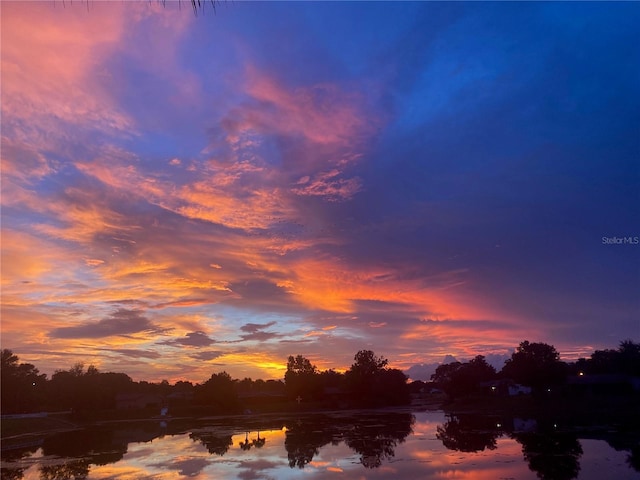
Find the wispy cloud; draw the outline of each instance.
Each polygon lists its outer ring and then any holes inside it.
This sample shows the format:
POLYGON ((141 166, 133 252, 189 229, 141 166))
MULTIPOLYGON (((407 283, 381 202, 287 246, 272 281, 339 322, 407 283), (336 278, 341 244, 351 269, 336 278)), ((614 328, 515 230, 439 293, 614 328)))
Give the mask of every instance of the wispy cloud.
POLYGON ((131 358, 138 358, 157 359, 161 357, 161 353, 153 351, 138 349, 111 348, 103 350, 103 351, 116 353, 123 356, 131 358))

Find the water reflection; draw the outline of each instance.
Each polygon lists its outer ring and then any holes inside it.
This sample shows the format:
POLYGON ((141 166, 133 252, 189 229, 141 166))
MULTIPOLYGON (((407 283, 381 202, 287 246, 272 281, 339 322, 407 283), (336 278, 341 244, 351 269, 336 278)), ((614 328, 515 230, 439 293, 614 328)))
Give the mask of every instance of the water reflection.
POLYGON ((313 460, 314 456, 318 455, 321 447, 331 442, 335 434, 334 430, 338 428, 336 425, 323 425, 315 424, 307 419, 306 421, 298 420, 288 425, 284 445, 287 452, 288 463, 291 468, 297 467, 302 469, 313 460))
POLYGON ((211 454, 222 456, 226 453, 233 444, 232 438, 232 434, 224 435, 216 434, 215 432, 206 431, 202 432, 192 432, 189 436, 192 440, 201 442, 207 449, 207 451, 211 454))
POLYGON ((473 415, 460 416, 450 415, 447 421, 442 425, 437 426, 437 430, 436 437, 449 449, 464 452, 480 452, 486 449, 493 450, 497 449, 497 440, 502 434, 501 428, 502 426, 501 422, 496 422, 493 418, 473 415))
POLYGON ((412 414, 404 413, 394 414, 371 414, 342 423, 331 417, 318 416, 301 419, 288 423, 285 442, 290 468, 303 468, 313 460, 314 456, 318 455, 321 448, 329 443, 336 445, 342 441, 351 449, 360 455, 360 463, 368 468, 377 468, 386 460, 393 458, 395 454, 395 447, 405 439, 412 432, 412 428, 415 418, 412 414))
POLYGON ((412 426, 415 421, 415 417, 409 414, 397 416, 393 423, 367 422, 363 422, 355 425, 345 436, 345 442, 349 447, 360 455, 360 461, 366 468, 375 468, 380 467, 383 461, 392 459, 395 455, 395 449, 397 445, 404 442, 406 438, 412 431, 412 426))
POLYGON ((579 461, 583 451, 576 435, 566 432, 558 432, 548 428, 534 432, 514 433, 513 438, 522 445, 522 451, 525 459, 528 463, 530 469, 535 472, 540 479, 547 480, 571 480, 577 478, 580 471, 580 465, 579 461))
POLYGON ((198 422, 191 420, 172 420, 163 426, 155 422, 104 425, 96 428, 55 434, 47 438, 39 445, 2 453, 2 478, 13 480, 57 480, 74 479, 103 480, 119 478, 172 478, 176 476, 200 479, 215 478, 333 478, 338 471, 348 478, 432 478, 447 477, 483 479, 496 478, 564 479, 630 478, 637 475, 640 438, 634 429, 593 429, 582 426, 577 429, 538 420, 471 415, 445 415, 441 412, 407 413, 362 412, 358 414, 309 415, 297 417, 241 417, 198 422), (582 448, 587 437, 589 449, 582 448))
MULTIPOLYGON (((448 414, 446 422, 436 427, 436 436, 444 446, 451 450, 470 453, 496 449, 498 439, 504 436, 511 438, 521 445, 523 458, 527 463, 529 469, 536 474, 537 478, 544 480, 570 480, 578 478, 581 470, 580 463, 583 450, 576 431, 589 431, 588 425, 577 429, 559 426, 558 422, 548 419, 543 420, 515 418, 505 419, 493 416, 448 414)), ((603 432, 601 427, 592 433, 592 437, 604 440, 617 451, 629 452, 626 462, 631 469, 640 471, 638 457, 640 450, 640 439, 637 433, 633 434, 619 430, 607 429, 603 432)))

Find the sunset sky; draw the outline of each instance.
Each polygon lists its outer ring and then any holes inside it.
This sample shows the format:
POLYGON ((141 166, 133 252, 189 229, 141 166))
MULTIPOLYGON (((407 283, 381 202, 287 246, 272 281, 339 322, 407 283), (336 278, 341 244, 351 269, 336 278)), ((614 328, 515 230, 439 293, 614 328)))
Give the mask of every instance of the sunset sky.
POLYGON ((202 381, 224 369, 235 378, 283 378, 288 355, 303 354, 320 368, 347 369, 357 351, 365 348, 388 358, 392 367, 419 372, 451 355, 462 360, 484 353, 494 360, 509 355, 522 340, 552 343, 568 361, 631 338, 640 341, 640 245, 632 241, 640 235, 640 3, 510 3, 224 2, 195 16, 188 2, 74 2, 1 2, 2 134, 2 345, 48 374, 82 361, 104 371, 126 372, 136 380, 202 381))

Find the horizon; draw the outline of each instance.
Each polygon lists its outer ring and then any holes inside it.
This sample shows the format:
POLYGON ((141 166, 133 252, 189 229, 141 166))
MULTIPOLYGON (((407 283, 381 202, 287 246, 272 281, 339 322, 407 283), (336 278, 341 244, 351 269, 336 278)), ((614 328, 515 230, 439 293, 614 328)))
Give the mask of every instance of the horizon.
POLYGON ((143 2, 90 2, 62 7, 54 2, 0 3, 2 34, 1 344, 48 375, 80 363, 150 381, 205 381, 212 373, 226 371, 234 378, 282 379, 288 356, 302 354, 321 369, 348 369, 357 350, 372 350, 402 372, 447 358, 508 357, 523 339, 553 345, 566 362, 640 338, 640 170, 638 166, 640 118, 639 3, 306 3, 224 3, 197 17, 190 8, 143 2))
MULTIPOLYGON (((406 376, 409 383, 417 381, 430 382, 433 374, 438 366, 455 362, 466 363, 474 358, 457 358, 451 355, 446 355, 441 361, 428 364, 415 364, 406 370, 402 370, 406 376), (410 376, 412 371, 414 376, 410 376)), ((152 383, 167 381, 172 385, 180 381, 188 381, 195 385, 204 383, 213 375, 225 372, 229 373, 224 370, 211 371, 206 378, 199 380, 188 378, 156 378, 152 380, 145 378, 135 378, 124 371, 107 371, 98 369, 99 373, 125 373, 135 382, 146 381, 152 383)), ((491 366, 499 373, 507 360, 511 358, 511 355, 486 355, 478 354, 483 356, 487 364, 491 366)), ((47 380, 51 380, 52 375, 60 371, 71 371, 79 366, 85 372, 94 365, 78 362, 65 369, 59 369, 51 372, 41 369, 39 365, 32 365, 38 370, 39 374, 46 374, 47 380)), ((246 377, 242 378, 231 376, 232 379, 240 381, 244 379, 249 378, 254 381, 259 380, 267 381, 268 380, 285 381, 284 373, 281 377, 257 378, 246 377)), ((558 352, 560 361, 570 366, 578 360, 588 359, 590 356, 568 359, 558 352)), ((324 369, 318 369, 318 373, 330 370, 343 374, 349 369, 350 365, 345 368, 338 368, 328 367, 324 369)), ((30 363, 23 360, 18 353, 7 347, 3 347, 9 350, 18 357, 18 364, 30 363)), ((284 372, 287 368, 287 358, 284 362, 284 372)), ((626 339, 618 343, 618 348, 623 343, 626 339)), ((395 368, 392 364, 385 368, 395 368)), ((611 348, 606 350, 617 350, 617 348, 611 348)), ((317 366, 312 360, 311 365, 317 366)), ((377 356, 386 359, 384 355, 377 356)), ((528 342, 532 343, 542 343, 540 342, 528 342)), ((291 354, 295 357, 298 354, 291 354)), ((514 352, 518 349, 514 348, 514 352)))

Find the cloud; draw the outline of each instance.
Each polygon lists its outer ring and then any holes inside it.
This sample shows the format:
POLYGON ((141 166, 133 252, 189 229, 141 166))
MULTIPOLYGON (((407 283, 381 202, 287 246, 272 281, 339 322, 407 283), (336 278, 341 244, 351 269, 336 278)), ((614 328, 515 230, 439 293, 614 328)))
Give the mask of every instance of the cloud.
MULTIPOLYGON (((305 196, 316 196, 323 197, 330 201, 344 201, 353 197, 361 188, 361 181, 357 178, 337 178, 342 173, 336 170, 332 170, 327 172, 321 172, 315 175, 313 179, 310 179, 303 183, 297 182, 296 185, 303 185, 298 187, 292 188, 292 192, 298 195, 305 196)), ((308 179, 310 177, 303 177, 308 179)))
POLYGON ((408 369, 404 371, 411 381, 430 381, 432 376, 435 372, 440 363, 434 363, 430 364, 419 364, 413 365, 408 369))
POLYGON ((254 333, 274 325, 277 323, 274 321, 272 321, 265 324, 261 324, 249 323, 241 326, 240 329, 245 332, 254 333))
POLYGON ((229 130, 233 133, 239 133, 247 129, 252 129, 262 133, 299 136, 314 144, 323 145, 351 145, 354 138, 361 136, 363 130, 368 127, 367 123, 369 119, 365 119, 357 107, 359 100, 356 93, 351 94, 341 91, 336 85, 320 84, 295 88, 288 88, 270 76, 250 65, 246 68, 247 92, 256 102, 245 105, 235 111, 234 122, 229 121, 229 130))
POLYGON ((266 332, 262 330, 276 324, 277 322, 273 321, 265 324, 261 324, 249 323, 241 326, 240 329, 241 330, 249 333, 241 335, 242 341, 254 341, 263 342, 275 338, 281 337, 283 335, 272 332, 266 332))
POLYGON ((108 12, 89 14, 78 9, 63 9, 37 5, 26 2, 2 5, 3 25, 2 64, 3 80, 3 130, 12 132, 19 139, 31 139, 31 143, 41 144, 54 142, 62 137, 72 138, 61 128, 61 123, 72 124, 81 130, 90 125, 92 129, 127 132, 131 127, 131 120, 126 113, 115 106, 105 85, 105 74, 94 69, 118 44, 124 33, 127 18, 125 8, 110 8, 108 12))
POLYGON ((165 345, 180 346, 180 345, 194 347, 206 347, 211 345, 215 343, 215 340, 209 337, 205 332, 201 331, 197 331, 193 332, 190 332, 185 335, 185 337, 159 342, 165 345))
POLYGON ((51 338, 68 339, 93 338, 102 338, 114 336, 125 336, 138 333, 151 333, 158 334, 164 330, 153 323, 138 310, 130 310, 121 308, 117 310, 107 317, 96 322, 89 322, 74 326, 54 328, 50 333, 51 338))
POLYGON ((140 349, 132 349, 114 348, 110 348, 101 350, 109 352, 117 353, 126 357, 133 358, 140 358, 157 359, 162 357, 162 354, 158 352, 140 349))
POLYGON ((153 463, 148 465, 152 467, 158 468, 164 471, 167 470, 171 471, 173 470, 178 471, 179 475, 187 478, 199 476, 199 475, 203 469, 210 465, 210 461, 205 458, 189 458, 185 459, 176 459, 163 462, 153 463))
POLYGON ((189 355, 189 356, 198 360, 207 361, 209 361, 220 357, 225 355, 225 352, 219 351, 201 351, 199 352, 193 353, 189 355))

